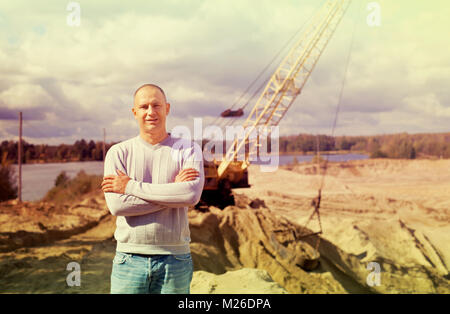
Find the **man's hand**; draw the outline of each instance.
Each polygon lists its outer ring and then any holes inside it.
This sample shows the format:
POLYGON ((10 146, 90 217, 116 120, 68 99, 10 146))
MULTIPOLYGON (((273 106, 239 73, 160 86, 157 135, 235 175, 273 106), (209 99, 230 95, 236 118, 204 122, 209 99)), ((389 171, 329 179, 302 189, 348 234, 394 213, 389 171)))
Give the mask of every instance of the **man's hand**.
POLYGON ((101 187, 104 192, 111 192, 116 193, 125 194, 125 189, 128 182, 128 181, 132 179, 129 177, 124 173, 119 170, 115 170, 118 174, 117 176, 115 175, 110 175, 103 177, 103 181, 102 182, 101 187))
POLYGON ((179 172, 175 178, 175 182, 181 182, 192 181, 199 177, 199 173, 196 169, 192 168, 186 168, 188 169, 183 169, 179 172))

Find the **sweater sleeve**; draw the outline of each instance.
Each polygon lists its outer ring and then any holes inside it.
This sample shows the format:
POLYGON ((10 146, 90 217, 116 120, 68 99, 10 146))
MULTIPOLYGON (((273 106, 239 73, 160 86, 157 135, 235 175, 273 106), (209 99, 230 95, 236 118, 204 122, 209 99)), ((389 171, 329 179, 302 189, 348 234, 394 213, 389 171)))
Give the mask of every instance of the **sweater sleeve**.
POLYGON ((198 203, 201 197, 205 180, 204 176, 203 159, 200 147, 196 144, 186 149, 183 164, 183 169, 194 168, 199 172, 199 177, 192 181, 160 184, 141 182, 134 180, 130 180, 127 184, 125 193, 142 199, 171 207, 183 207, 192 206, 198 203))
MULTIPOLYGON (((117 216, 135 216, 147 214, 159 211, 167 208, 166 206, 149 201, 144 200, 138 197, 131 195, 108 192, 104 193, 107 206, 112 215, 117 216)), ((124 165, 123 158, 117 149, 113 146, 108 151, 105 157, 104 170, 104 175, 117 175, 116 170, 117 169, 127 174, 126 169, 124 165)))

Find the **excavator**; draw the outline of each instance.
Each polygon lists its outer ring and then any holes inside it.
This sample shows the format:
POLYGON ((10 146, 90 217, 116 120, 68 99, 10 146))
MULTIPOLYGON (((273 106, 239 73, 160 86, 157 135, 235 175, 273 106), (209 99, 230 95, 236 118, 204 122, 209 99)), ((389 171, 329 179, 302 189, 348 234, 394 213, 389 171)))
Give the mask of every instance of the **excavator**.
MULTIPOLYGON (((242 125, 244 130, 243 136, 235 139, 221 159, 210 161, 204 161, 205 184, 201 200, 205 203, 223 208, 234 203, 231 189, 250 187, 248 180, 248 167, 252 158, 259 155, 260 139, 251 135, 257 128, 277 126, 283 118, 304 87, 315 66, 338 26, 350 4, 351 0, 328 0, 318 10, 306 26, 298 41, 292 47, 268 80, 262 92, 242 125)), ((228 109, 221 113, 221 118, 236 118, 244 115, 244 109, 240 108, 236 110, 228 109)))

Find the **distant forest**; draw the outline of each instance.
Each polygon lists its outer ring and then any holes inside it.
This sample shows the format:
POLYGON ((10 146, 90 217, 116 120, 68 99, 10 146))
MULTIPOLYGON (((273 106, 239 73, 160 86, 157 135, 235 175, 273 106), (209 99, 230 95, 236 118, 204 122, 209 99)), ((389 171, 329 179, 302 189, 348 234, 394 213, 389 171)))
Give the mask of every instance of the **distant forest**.
MULTIPOLYGON (((311 153, 316 151, 318 145, 321 152, 363 152, 369 154, 371 158, 404 158, 408 159, 421 158, 450 158, 450 133, 428 134, 412 134, 403 133, 399 134, 368 136, 344 136, 332 137, 325 135, 317 135, 303 134, 279 137, 279 149, 281 153, 311 153)), ((103 161, 103 145, 101 141, 94 142, 81 139, 72 144, 62 144, 54 146, 46 144, 30 144, 23 140, 23 150, 22 163, 49 162, 88 161, 103 161)), ((17 164, 18 152, 18 142, 12 141, 2 141, 0 148, 0 157, 7 153, 7 160, 17 164)), ((115 143, 105 143, 106 151, 115 143)))
MULTIPOLYGON (((54 145, 42 144, 30 144, 23 140, 22 141, 22 163, 34 163, 39 162, 43 163, 48 162, 63 162, 86 161, 103 161, 103 142, 101 141, 94 142, 93 140, 88 141, 81 139, 71 145, 67 144, 54 145)), ((7 155, 7 159, 17 164, 18 156, 18 142, 14 141, 2 141, 0 148, 1 157, 6 151, 7 155)), ((105 145, 106 151, 115 143, 106 143, 105 145)))
POLYGON ((317 135, 301 134, 292 136, 280 137, 280 152, 301 152, 306 153, 316 151, 318 145, 321 152, 341 151, 354 152, 363 152, 368 154, 372 158, 403 158, 407 159, 424 158, 450 158, 450 133, 430 134, 415 134, 401 133, 397 134, 368 136, 344 136, 332 137, 324 135, 315 136, 317 135))

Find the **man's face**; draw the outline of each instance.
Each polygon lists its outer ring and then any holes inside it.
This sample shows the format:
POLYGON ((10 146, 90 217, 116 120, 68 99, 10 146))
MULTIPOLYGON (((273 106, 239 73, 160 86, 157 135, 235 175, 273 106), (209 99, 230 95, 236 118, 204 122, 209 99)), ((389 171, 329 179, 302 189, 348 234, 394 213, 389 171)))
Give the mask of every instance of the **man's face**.
POLYGON ((132 109, 133 114, 139 125, 141 132, 147 133, 164 132, 166 131, 166 116, 168 115, 170 108, 170 104, 166 102, 165 98, 159 89, 152 87, 144 87, 138 91, 135 97, 134 106, 132 109))

